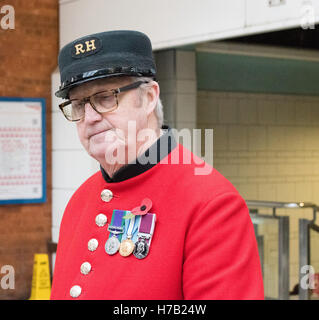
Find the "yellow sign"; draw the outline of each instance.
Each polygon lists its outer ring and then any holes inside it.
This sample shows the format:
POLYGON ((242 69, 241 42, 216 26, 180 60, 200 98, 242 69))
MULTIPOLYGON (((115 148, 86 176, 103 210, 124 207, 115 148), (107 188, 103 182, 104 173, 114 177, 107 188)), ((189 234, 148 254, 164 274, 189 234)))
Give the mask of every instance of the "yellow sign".
POLYGON ((34 254, 34 262, 32 282, 31 295, 29 300, 50 300, 51 287, 50 274, 48 254, 34 254))

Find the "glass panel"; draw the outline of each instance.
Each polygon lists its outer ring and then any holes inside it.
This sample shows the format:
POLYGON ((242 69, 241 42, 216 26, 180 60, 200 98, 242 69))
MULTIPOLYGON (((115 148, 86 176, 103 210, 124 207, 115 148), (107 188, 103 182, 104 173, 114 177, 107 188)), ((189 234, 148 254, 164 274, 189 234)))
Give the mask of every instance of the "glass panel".
POLYGON ((254 225, 255 231, 262 268, 265 294, 266 299, 279 299, 279 277, 278 272, 279 268, 278 253, 279 247, 278 242, 279 244, 278 229, 279 231, 278 219, 270 217, 264 217, 256 215, 251 215, 251 218, 254 225))

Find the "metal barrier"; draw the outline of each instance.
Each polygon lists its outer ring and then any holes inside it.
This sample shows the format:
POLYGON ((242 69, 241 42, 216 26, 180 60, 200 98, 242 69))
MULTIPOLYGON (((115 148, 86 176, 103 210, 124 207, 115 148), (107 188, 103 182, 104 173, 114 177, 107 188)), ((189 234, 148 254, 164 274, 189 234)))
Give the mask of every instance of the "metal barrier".
MULTIPOLYGON (((310 241, 309 234, 311 229, 319 232, 319 227, 315 223, 318 207, 318 206, 312 203, 300 202, 281 202, 265 201, 249 200, 245 202, 249 208, 251 217, 257 216, 271 219, 278 219, 278 237, 279 244, 278 249, 279 281, 279 291, 278 295, 279 299, 289 299, 289 216, 277 216, 277 209, 300 209, 311 208, 313 213, 313 220, 303 219, 299 219, 299 300, 305 300, 309 298, 309 293, 308 289, 305 289, 300 286, 301 278, 305 276, 301 272, 301 268, 306 265, 310 265, 310 241), (260 215, 257 208, 272 208, 272 215, 260 215)), ((258 234, 256 234, 257 238, 257 243, 261 241, 258 238, 258 234)), ((261 262, 263 265, 263 255, 261 258, 261 262)))

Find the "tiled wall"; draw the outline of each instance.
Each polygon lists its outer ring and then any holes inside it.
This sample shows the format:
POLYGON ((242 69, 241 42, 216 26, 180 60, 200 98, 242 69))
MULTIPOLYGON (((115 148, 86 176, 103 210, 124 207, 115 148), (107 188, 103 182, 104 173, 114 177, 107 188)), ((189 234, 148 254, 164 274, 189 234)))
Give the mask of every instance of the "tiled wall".
POLYGON ((164 123, 178 130, 184 128, 196 128, 196 112, 197 92, 196 69, 196 57, 195 52, 191 51, 167 50, 155 54, 157 69, 157 77, 160 87, 160 96, 163 102, 164 114, 164 123))
MULTIPOLYGON (((221 92, 199 91, 197 97, 197 128, 214 128, 214 167, 232 182, 246 200, 293 201, 303 201, 319 203, 319 97, 221 92)), ((287 210, 278 212, 290 216, 290 284, 291 290, 298 281, 299 258, 298 249, 298 219, 302 217, 312 219, 312 214, 309 209, 303 210, 287 210)), ((277 252, 276 241, 269 241, 266 250, 269 255, 265 257, 274 276, 277 272, 277 252)), ((276 288, 265 283, 265 287, 272 296, 276 296, 276 288)), ((310 261, 319 273, 319 260, 310 261)), ((276 233, 277 229, 271 228, 270 233, 276 233)))

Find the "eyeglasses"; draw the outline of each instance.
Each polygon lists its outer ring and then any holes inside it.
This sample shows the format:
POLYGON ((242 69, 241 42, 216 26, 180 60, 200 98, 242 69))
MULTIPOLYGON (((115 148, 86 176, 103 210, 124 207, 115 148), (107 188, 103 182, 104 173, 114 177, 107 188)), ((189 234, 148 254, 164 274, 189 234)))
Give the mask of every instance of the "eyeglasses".
POLYGON ((118 94, 127 91, 137 88, 141 85, 145 83, 150 83, 147 81, 138 81, 120 88, 107 90, 100 92, 98 92, 88 97, 81 99, 71 99, 60 104, 59 107, 63 113, 66 119, 70 121, 78 121, 84 118, 85 112, 85 103, 89 102, 95 111, 100 114, 113 111, 118 108, 118 94))

